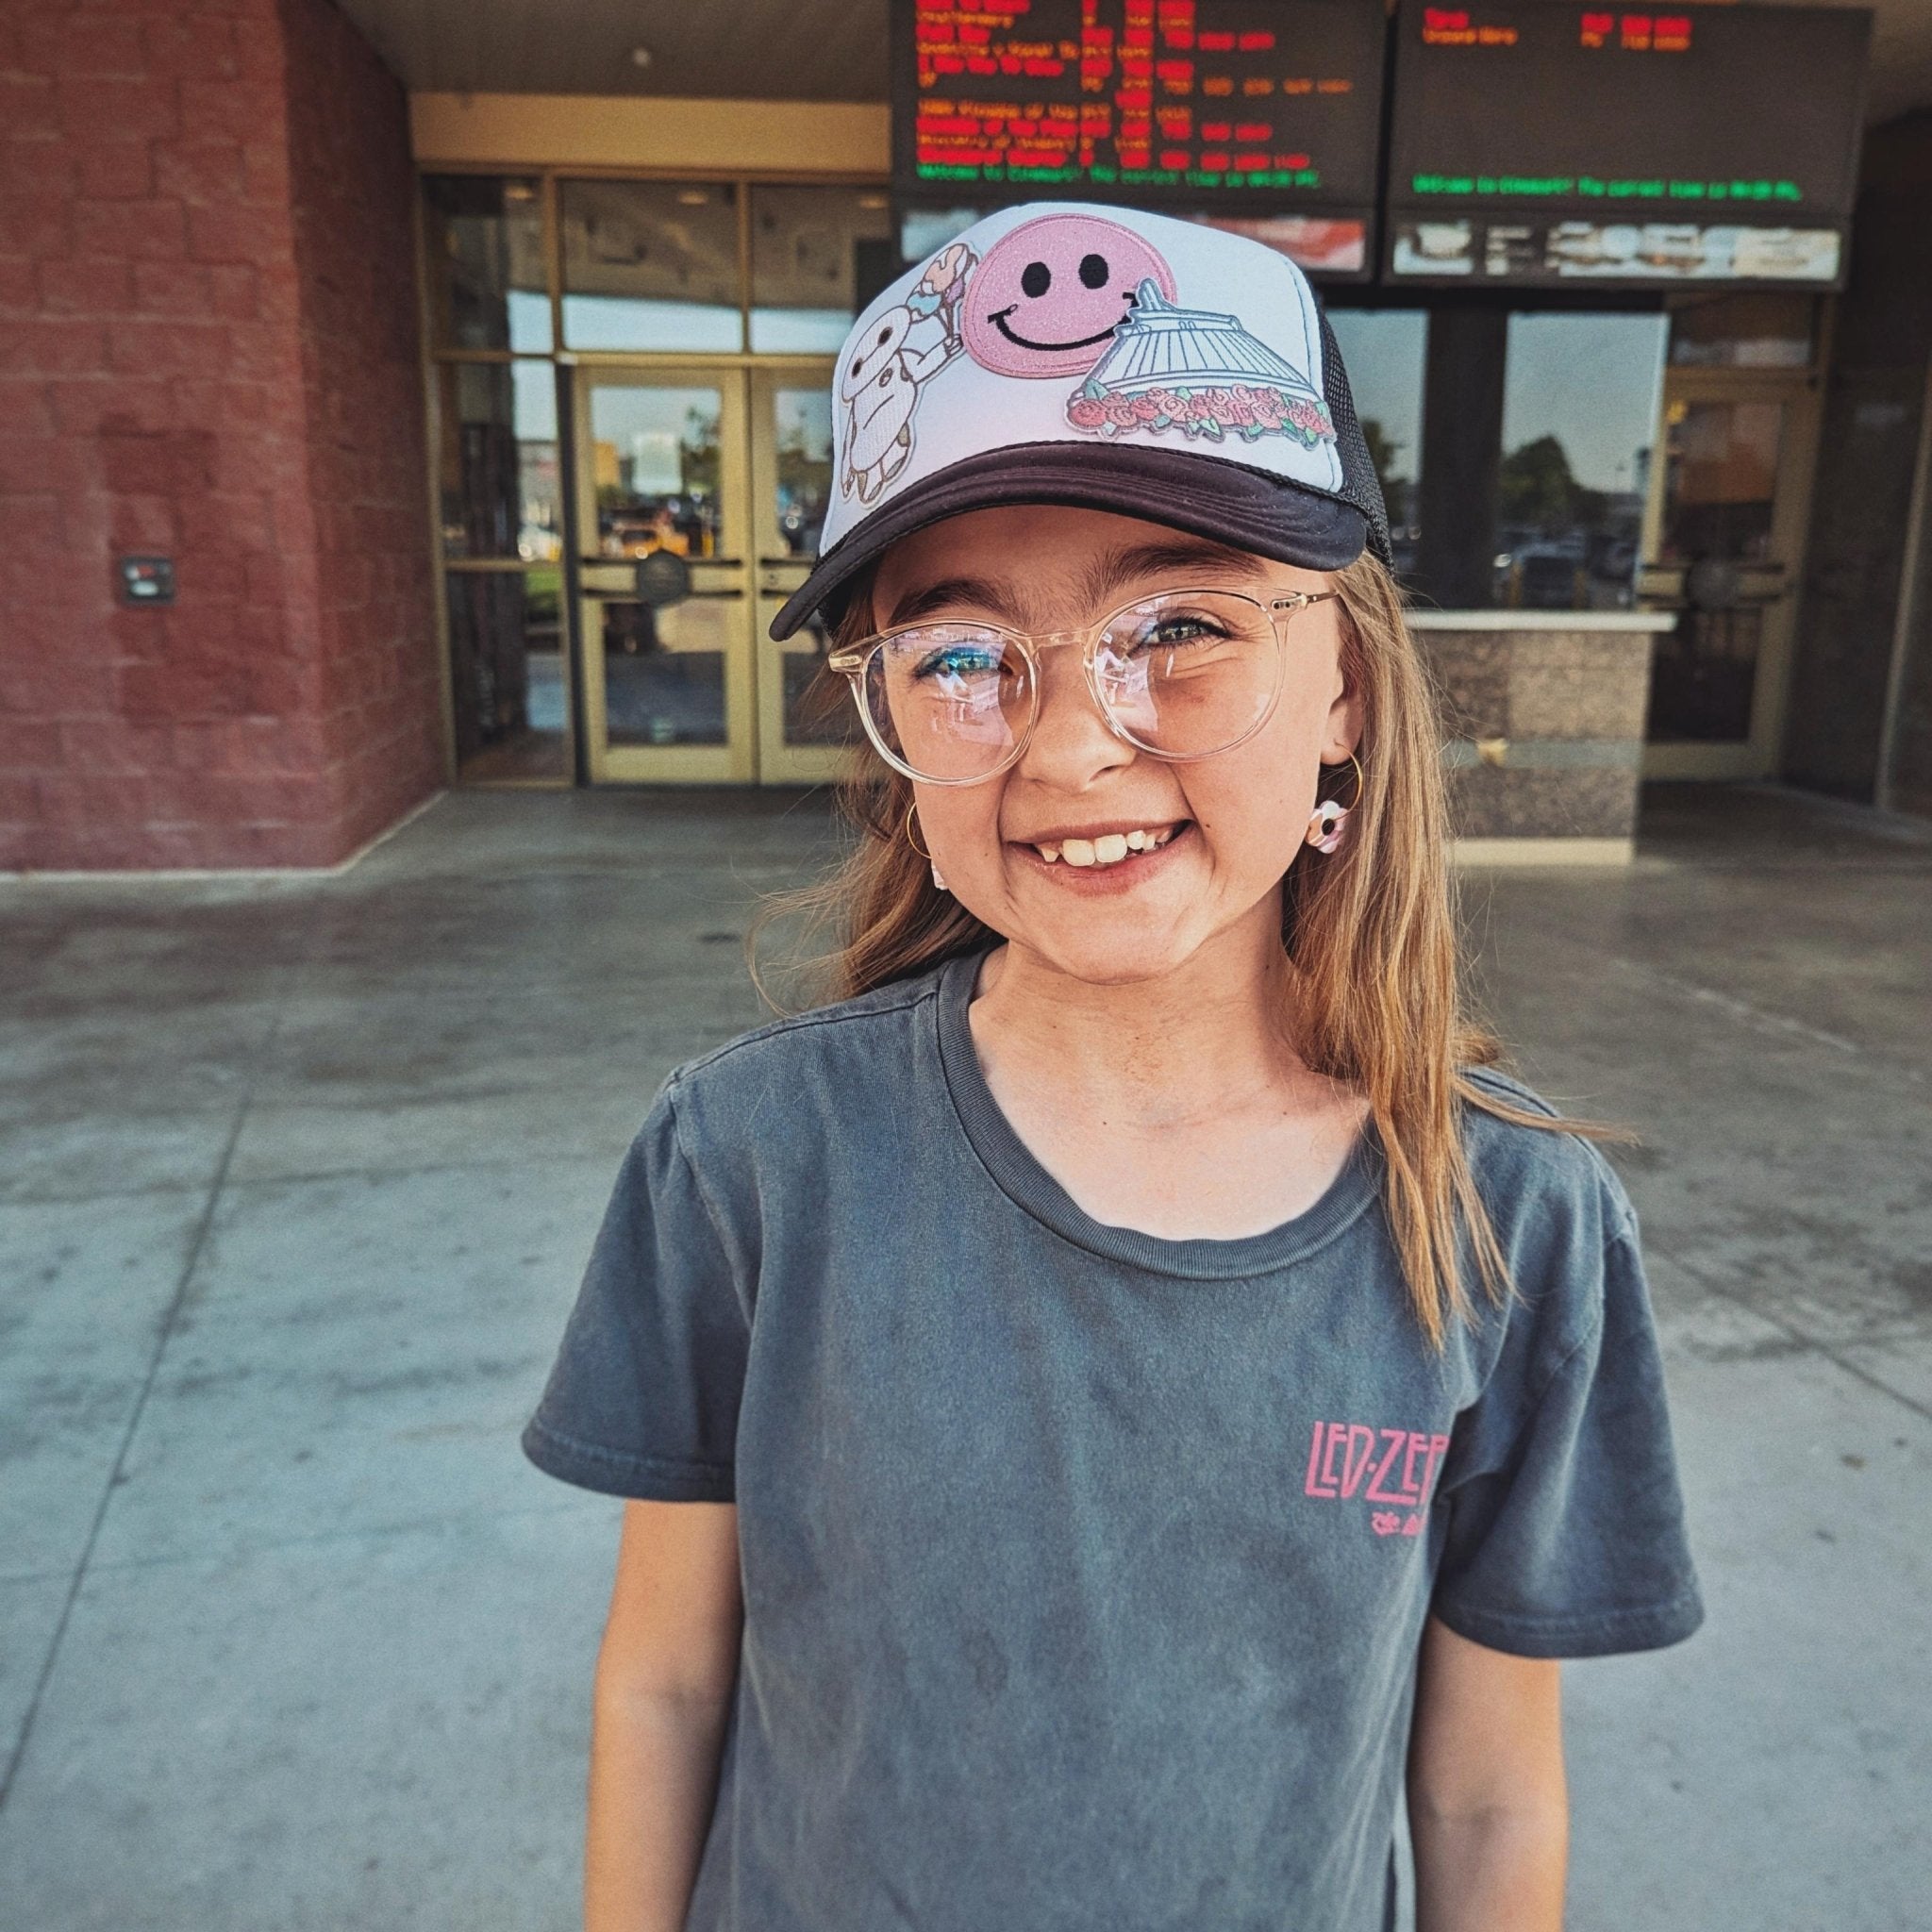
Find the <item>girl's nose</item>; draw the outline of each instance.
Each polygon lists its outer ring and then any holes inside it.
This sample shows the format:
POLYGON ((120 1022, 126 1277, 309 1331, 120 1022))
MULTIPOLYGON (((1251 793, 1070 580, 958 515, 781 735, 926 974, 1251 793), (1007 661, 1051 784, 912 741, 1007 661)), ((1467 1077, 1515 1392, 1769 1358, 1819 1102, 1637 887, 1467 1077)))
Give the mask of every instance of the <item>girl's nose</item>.
POLYGON ((1079 647, 1071 643, 1046 646, 1039 653, 1040 707, 1032 736, 1019 765, 1020 772, 1037 782, 1069 791, 1080 790, 1104 774, 1133 761, 1136 749, 1112 732, 1096 704, 1085 675, 1079 647))

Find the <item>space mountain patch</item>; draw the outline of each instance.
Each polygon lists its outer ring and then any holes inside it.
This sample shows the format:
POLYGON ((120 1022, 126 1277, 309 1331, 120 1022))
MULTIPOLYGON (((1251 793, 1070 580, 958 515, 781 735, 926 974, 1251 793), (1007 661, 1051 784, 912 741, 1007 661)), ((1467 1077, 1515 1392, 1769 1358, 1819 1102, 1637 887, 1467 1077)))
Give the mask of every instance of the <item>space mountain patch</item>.
POLYGON ((1310 449, 1337 435, 1322 398, 1296 369, 1253 335, 1231 314, 1180 308, 1151 278, 1139 284, 1132 306, 1114 326, 1110 344, 1064 408, 1072 426, 1108 437, 1138 430, 1220 441, 1233 434, 1251 441, 1273 433, 1293 438, 1310 449))

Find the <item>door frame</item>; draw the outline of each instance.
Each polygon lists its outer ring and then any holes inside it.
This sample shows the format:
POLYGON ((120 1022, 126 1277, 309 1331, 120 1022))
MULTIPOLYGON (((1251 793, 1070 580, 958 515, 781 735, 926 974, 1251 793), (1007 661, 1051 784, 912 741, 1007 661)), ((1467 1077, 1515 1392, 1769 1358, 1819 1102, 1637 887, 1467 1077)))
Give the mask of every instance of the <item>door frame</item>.
POLYGON ((791 745, 785 738, 785 659, 818 650, 809 631, 779 643, 769 637, 769 622, 808 572, 811 558, 785 554, 776 523, 777 452, 771 399, 783 387, 830 391, 832 357, 743 357, 594 355, 580 352, 558 360, 569 372, 572 473, 567 484, 575 533, 565 562, 565 584, 580 706, 583 778, 592 784, 823 784, 837 778, 847 755, 838 746, 791 745), (725 743, 719 745, 615 745, 609 744, 603 652, 603 600, 622 594, 630 561, 597 558, 594 446, 590 431, 590 397, 593 387, 713 388, 721 398, 719 427, 721 557, 699 564, 710 594, 735 602, 743 613, 724 652, 725 743))
POLYGON ((773 400, 777 391, 807 389, 831 394, 835 357, 762 358, 750 374, 750 469, 757 575, 754 641, 758 725, 758 777, 760 784, 824 784, 838 778, 848 754, 838 746, 791 744, 786 737, 785 659, 820 652, 812 631, 804 628, 781 643, 769 637, 769 625, 787 598, 803 584, 811 567, 812 557, 784 554, 776 521, 778 465, 773 400))
POLYGON ((1776 404, 1785 411, 1774 498, 1771 555, 1782 568, 1782 587, 1766 605, 1753 687, 1749 736, 1740 741, 1657 741, 1644 744, 1641 771, 1644 779, 1744 780, 1774 777, 1779 770, 1808 531, 1822 405, 1818 368, 1666 367, 1642 525, 1640 599, 1645 608, 1681 608, 1666 581, 1672 573, 1654 562, 1662 528, 1668 465, 1668 437, 1674 407, 1723 402, 1776 404))
POLYGON ((755 603, 749 468, 745 458, 748 374, 744 358, 600 356, 580 352, 570 360, 574 474, 570 480, 577 539, 566 562, 582 700, 584 771, 590 783, 740 784, 752 781, 757 772, 758 724, 749 614, 755 603), (652 389, 709 388, 719 393, 720 557, 691 561, 705 581, 696 595, 736 603, 745 614, 723 646, 725 739, 723 744, 613 745, 608 741, 602 605, 624 596, 623 579, 635 561, 591 554, 597 527, 593 441, 590 433, 591 393, 596 386, 652 389))

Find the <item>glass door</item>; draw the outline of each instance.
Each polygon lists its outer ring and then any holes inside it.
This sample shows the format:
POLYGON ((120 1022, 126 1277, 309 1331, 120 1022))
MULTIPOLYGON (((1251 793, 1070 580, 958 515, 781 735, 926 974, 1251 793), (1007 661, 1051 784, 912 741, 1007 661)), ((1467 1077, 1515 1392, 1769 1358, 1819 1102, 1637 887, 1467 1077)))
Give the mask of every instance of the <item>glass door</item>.
POLYGON ((1647 605, 1675 611, 1675 625, 1655 641, 1644 774, 1662 778, 1757 778, 1774 774, 1781 733, 1815 429, 1815 395, 1807 382, 1673 371, 1666 382, 1661 460, 1653 478, 1641 592, 1647 605))
POLYGON ((714 364, 643 371, 579 365, 575 387, 578 583, 587 762, 593 781, 743 782, 757 774, 752 633, 754 600, 743 369, 714 364))
POLYGON ((758 370, 751 384, 753 533, 757 556, 756 646, 758 658, 758 775, 764 783, 821 783, 837 776, 847 747, 863 736, 846 682, 823 672, 827 636, 816 622, 780 644, 769 639, 769 625, 785 601, 805 581, 832 498, 830 363, 817 359, 758 370))

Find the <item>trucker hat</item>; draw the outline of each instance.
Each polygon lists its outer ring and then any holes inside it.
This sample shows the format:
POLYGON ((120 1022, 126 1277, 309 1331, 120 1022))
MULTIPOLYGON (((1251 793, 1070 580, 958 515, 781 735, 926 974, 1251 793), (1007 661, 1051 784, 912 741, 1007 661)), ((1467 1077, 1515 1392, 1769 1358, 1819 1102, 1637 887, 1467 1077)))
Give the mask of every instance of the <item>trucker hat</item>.
POLYGON ((893 541, 947 515, 1007 504, 1054 504, 1130 513, 1315 570, 1341 569, 1368 548, 1391 561, 1385 508, 1332 330, 1304 274, 1283 254, 1236 232, 1137 210, 1075 203, 1033 203, 990 214, 904 274, 864 309, 846 340, 834 371, 833 489, 814 568, 773 621, 771 636, 782 641, 820 611, 834 622, 856 577, 893 541))

